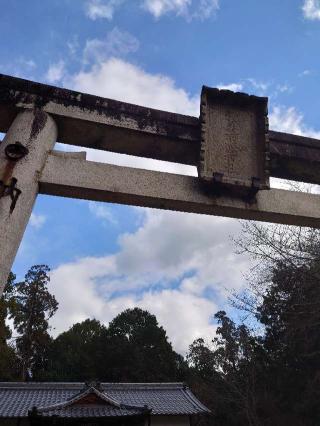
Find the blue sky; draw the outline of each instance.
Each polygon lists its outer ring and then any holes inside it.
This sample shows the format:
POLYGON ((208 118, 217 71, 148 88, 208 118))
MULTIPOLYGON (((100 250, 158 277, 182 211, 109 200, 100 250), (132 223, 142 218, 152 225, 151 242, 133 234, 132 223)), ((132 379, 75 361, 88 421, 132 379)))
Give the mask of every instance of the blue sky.
MULTIPOLYGON (((320 102, 318 90, 320 71, 320 0, 270 0, 266 2, 253 0, 51 0, 46 2, 38 0, 0 0, 0 72, 143 105, 198 116, 200 86, 222 87, 268 96, 271 128, 320 138, 319 112, 320 102)), ((87 202, 39 196, 13 269, 20 278, 32 264, 45 263, 52 267, 51 288, 60 303, 60 308, 52 324, 56 332, 67 329, 71 324, 89 317, 95 317, 106 323, 123 309, 137 305, 155 313, 178 351, 184 352, 194 338, 203 336, 209 339, 214 333, 213 315, 218 309, 227 308, 228 291, 233 288, 240 289, 245 285, 244 275, 251 265, 250 259, 235 254, 229 237, 239 234, 240 224, 234 220, 87 202)), ((194 175, 194 168, 88 150, 88 159, 194 175)))

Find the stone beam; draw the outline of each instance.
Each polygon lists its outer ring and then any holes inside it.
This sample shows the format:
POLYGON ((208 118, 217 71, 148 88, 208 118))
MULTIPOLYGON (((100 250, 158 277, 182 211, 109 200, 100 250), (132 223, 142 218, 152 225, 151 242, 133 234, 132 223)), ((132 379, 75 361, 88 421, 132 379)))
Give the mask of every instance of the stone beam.
MULTIPOLYGON (((198 118, 157 110, 50 86, 0 74, 0 132, 6 133, 18 112, 22 109, 40 108, 53 116, 58 127, 58 140, 62 143, 161 160, 197 166, 200 148, 200 124, 198 118)), ((271 176, 311 183, 320 184, 320 140, 272 131, 270 132, 271 176)))
POLYGON ((39 180, 40 188, 40 193, 59 196, 140 206, 212 215, 304 226, 320 227, 320 219, 319 210, 320 196, 311 194, 274 189, 258 192, 256 204, 249 204, 242 200, 224 196, 216 197, 208 194, 201 185, 198 178, 111 165, 87 161, 82 159, 71 158, 67 155, 52 153, 48 158, 46 165, 39 180))
POLYGON ((316 184, 320 184, 320 140, 286 133, 271 131, 269 133, 270 144, 271 170, 271 176, 286 179, 316 184))
POLYGON ((193 165, 197 163, 199 139, 199 122, 198 118, 148 108, 59 88, 12 77, 0 74, 0 132, 6 132, 15 116, 20 109, 39 107, 54 117, 58 127, 58 140, 62 143, 91 148, 161 160, 193 165))

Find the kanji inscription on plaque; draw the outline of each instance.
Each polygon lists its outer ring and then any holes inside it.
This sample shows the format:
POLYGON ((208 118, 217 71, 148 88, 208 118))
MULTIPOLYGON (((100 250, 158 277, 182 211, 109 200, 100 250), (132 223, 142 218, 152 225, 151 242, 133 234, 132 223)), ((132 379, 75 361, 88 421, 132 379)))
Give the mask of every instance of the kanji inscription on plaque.
POLYGON ((253 189, 269 189, 269 172, 268 167, 269 155, 267 105, 268 99, 264 97, 250 96, 243 93, 236 93, 229 91, 209 88, 204 86, 202 90, 201 99, 201 145, 200 158, 198 170, 200 179, 208 183, 212 183, 213 189, 216 183, 221 188, 229 189, 234 193, 242 194, 253 189))

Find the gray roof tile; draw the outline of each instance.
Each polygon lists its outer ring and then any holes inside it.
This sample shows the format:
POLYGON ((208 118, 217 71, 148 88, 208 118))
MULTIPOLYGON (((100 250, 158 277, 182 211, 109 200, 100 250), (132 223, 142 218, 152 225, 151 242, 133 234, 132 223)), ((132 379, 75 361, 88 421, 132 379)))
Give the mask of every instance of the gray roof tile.
MULTIPOLYGON (((204 413, 209 411, 192 393, 188 387, 181 383, 143 384, 125 384, 103 383, 101 385, 105 395, 127 406, 136 406, 140 407, 147 406, 151 411, 151 415, 190 415, 204 413)), ((84 383, 0 383, 0 417, 28 417, 28 411, 35 407, 43 407, 50 406, 64 402, 78 394, 83 389, 84 383)), ((103 406, 97 406, 93 405, 87 406, 83 405, 81 406, 64 408, 64 416, 69 417, 93 417, 140 414, 142 410, 127 407, 103 406)), ((56 410, 47 411, 47 415, 54 415, 56 410)), ((62 416, 62 409, 58 411, 62 416)))
POLYGON ((111 406, 104 406, 91 404, 89 405, 73 406, 60 409, 51 410, 41 413, 41 417, 46 417, 57 416, 65 418, 68 417, 76 418, 91 417, 97 418, 98 417, 105 417, 132 416, 145 414, 141 410, 135 409, 118 408, 111 406))

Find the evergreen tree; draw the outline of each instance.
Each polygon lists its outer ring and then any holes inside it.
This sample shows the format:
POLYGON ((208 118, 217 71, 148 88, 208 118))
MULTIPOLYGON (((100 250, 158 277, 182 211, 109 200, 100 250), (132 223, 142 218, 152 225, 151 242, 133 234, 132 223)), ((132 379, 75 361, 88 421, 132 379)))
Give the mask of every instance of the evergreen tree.
POLYGON ((136 308, 126 310, 120 314, 106 327, 96 320, 86 320, 71 327, 68 331, 61 334, 55 339, 51 346, 46 378, 50 380, 81 381, 85 380, 96 379, 103 381, 126 382, 176 381, 184 378, 186 365, 182 357, 173 351, 172 347, 163 328, 159 326, 156 317, 146 311, 136 308))
POLYGON ((284 413, 288 413, 288 420, 292 425, 296 421, 304 425, 317 423, 320 419, 319 399, 320 395, 320 334, 319 330, 320 318, 320 277, 318 273, 318 266, 312 264, 301 266, 297 269, 287 264, 280 264, 274 269, 272 282, 264 295, 262 304, 258 307, 257 318, 265 326, 264 345, 265 350, 268 355, 268 363, 269 373, 268 377, 269 387, 277 398, 277 409, 279 416, 284 413))
POLYGON ((14 322, 14 326, 19 336, 16 340, 17 353, 21 363, 21 379, 26 380, 31 377, 35 378, 40 375, 45 366, 51 339, 48 332, 49 328, 48 320, 52 317, 58 308, 58 304, 54 296, 50 294, 47 287, 50 280, 49 275, 49 268, 45 265, 36 265, 31 267, 25 276, 25 280, 15 285, 15 302, 12 314, 14 322))
POLYGON ((80 323, 75 324, 67 331, 60 334, 53 342, 50 349, 47 371, 45 377, 46 380, 60 381, 86 381, 96 379, 101 380, 98 374, 99 363, 106 367, 106 362, 103 358, 109 355, 101 352, 101 348, 105 333, 105 326, 98 321, 88 319, 80 323))
POLYGON ((223 310, 214 315, 218 323, 216 334, 210 347, 206 345, 203 339, 199 339, 191 344, 187 358, 191 366, 199 377, 196 381, 202 381, 204 385, 200 390, 195 389, 196 393, 211 408, 215 415, 215 425, 249 425, 256 426, 260 425, 259 415, 260 401, 256 397, 259 392, 262 383, 261 376, 263 361, 263 351, 261 347, 260 339, 252 335, 251 331, 244 324, 236 325, 223 310))
POLYGON ((137 308, 125 310, 112 320, 109 325, 107 332, 108 339, 113 343, 114 355, 110 362, 121 374, 121 380, 144 382, 161 381, 173 381, 183 379, 185 372, 185 366, 183 358, 174 351, 163 327, 159 326, 156 317, 148 312, 137 308), (121 351, 122 357, 118 355, 121 351))
POLYGON ((204 398, 210 394, 215 396, 208 403, 214 413, 216 425, 273 425, 312 426, 320 423, 319 399, 320 395, 320 241, 320 232, 315 230, 275 226, 263 226, 254 224, 245 224, 245 232, 240 243, 242 250, 258 260, 249 288, 244 292, 234 295, 233 306, 238 308, 245 314, 244 318, 257 327, 255 332, 243 324, 236 324, 222 311, 215 316, 218 322, 217 334, 209 347, 201 339, 191 345, 188 357, 193 372, 196 377, 195 382, 205 384, 198 392, 204 391, 204 398))
POLYGON ((14 302, 13 296, 14 292, 14 282, 16 278, 14 274, 10 273, 2 296, 0 299, 0 381, 3 380, 4 381, 13 379, 16 375, 17 359, 16 359, 14 347, 7 342, 12 338, 12 333, 6 322, 8 318, 14 302))

